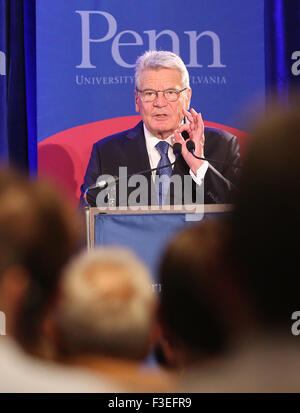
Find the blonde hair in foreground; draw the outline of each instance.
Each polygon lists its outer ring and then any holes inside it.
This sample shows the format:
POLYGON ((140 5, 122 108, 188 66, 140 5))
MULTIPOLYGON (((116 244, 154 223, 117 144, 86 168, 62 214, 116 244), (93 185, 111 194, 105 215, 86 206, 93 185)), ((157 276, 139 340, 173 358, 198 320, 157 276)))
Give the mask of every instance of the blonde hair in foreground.
POLYGON ((102 247, 91 252, 82 254, 73 260, 65 271, 62 283, 62 298, 59 308, 58 321, 66 353, 72 354, 95 353, 113 356, 133 358, 139 358, 143 356, 148 343, 150 332, 152 327, 156 297, 152 289, 150 274, 144 265, 127 249, 113 247, 102 247))

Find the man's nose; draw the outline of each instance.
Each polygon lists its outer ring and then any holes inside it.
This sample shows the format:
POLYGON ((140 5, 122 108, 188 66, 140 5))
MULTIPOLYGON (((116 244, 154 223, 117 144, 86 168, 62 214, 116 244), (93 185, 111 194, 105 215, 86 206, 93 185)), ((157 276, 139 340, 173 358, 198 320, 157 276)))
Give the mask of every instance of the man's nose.
POLYGON ((161 92, 157 92, 157 95, 154 101, 154 105, 157 106, 164 106, 168 104, 168 102, 164 96, 163 92, 159 91, 161 92))

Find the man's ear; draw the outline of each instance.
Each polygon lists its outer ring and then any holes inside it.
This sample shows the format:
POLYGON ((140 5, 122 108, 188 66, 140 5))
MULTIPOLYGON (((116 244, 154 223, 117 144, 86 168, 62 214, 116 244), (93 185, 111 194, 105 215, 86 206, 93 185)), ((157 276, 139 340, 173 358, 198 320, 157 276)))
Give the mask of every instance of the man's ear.
POLYGON ((184 109, 188 110, 190 106, 192 91, 190 87, 186 92, 186 97, 187 95, 186 102, 186 108, 184 109))
POLYGON ((135 89, 134 93, 135 95, 135 104, 136 112, 139 113, 140 113, 140 108, 138 100, 138 93, 135 89))

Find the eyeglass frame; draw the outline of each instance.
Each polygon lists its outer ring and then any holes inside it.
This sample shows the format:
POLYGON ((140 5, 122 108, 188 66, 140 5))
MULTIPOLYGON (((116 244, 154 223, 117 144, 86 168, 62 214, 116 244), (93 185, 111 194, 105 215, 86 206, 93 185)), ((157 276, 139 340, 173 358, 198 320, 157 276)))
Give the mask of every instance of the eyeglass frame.
POLYGON ((158 97, 158 93, 160 92, 163 93, 164 98, 169 102, 177 102, 181 93, 189 88, 187 87, 186 87, 180 90, 169 88, 164 90, 160 90, 148 89, 141 90, 136 87, 136 91, 139 93, 143 93, 146 91, 150 91, 155 93, 156 95, 154 99, 149 101, 144 101, 142 97, 143 102, 150 103, 154 102, 158 97), (173 91, 176 93, 177 97, 177 99, 173 101, 168 100, 165 95, 166 94, 164 93, 168 91, 173 91))

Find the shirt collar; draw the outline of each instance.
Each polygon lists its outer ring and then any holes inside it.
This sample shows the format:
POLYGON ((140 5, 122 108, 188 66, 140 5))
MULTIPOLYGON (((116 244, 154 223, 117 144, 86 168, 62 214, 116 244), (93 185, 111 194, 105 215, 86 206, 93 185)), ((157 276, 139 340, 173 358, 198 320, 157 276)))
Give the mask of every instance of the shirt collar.
MULTIPOLYGON (((149 149, 153 149, 157 144, 157 143, 161 141, 162 140, 158 138, 151 133, 147 128, 145 124, 146 123, 143 123, 144 133, 147 146, 149 149)), ((173 145, 172 138, 173 138, 173 134, 172 134, 165 139, 163 140, 166 142, 171 146, 173 145)))

